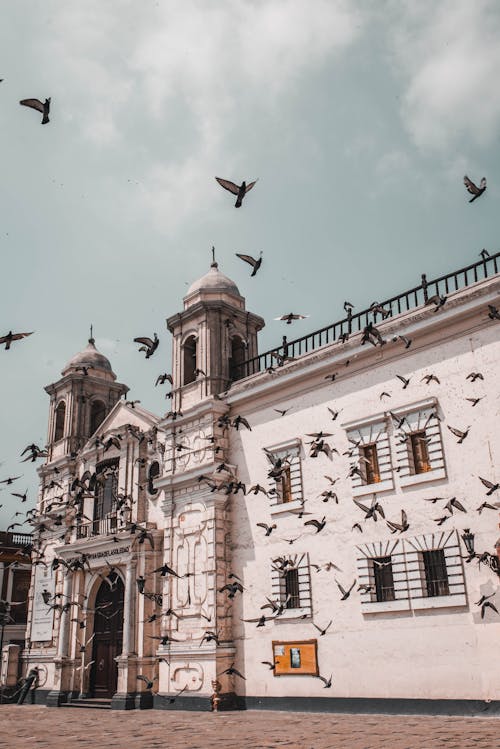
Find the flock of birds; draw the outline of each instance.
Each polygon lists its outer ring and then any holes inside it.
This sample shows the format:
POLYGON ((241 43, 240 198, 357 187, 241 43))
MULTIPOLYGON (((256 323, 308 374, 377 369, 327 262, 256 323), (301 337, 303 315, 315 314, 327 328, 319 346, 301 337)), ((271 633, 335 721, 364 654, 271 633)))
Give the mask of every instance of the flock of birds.
MULTIPOLYGON (((19 550, 19 558, 31 558, 33 565, 49 566, 54 571, 61 568, 68 572, 90 568, 86 554, 80 554, 70 562, 55 556, 49 564, 45 559, 44 532, 61 528, 60 538, 66 540, 73 529, 83 520, 92 520, 83 514, 84 500, 88 497, 94 498, 97 486, 106 482, 110 470, 105 469, 98 473, 86 472, 80 479, 75 478, 67 488, 54 479, 43 490, 60 489, 62 493, 40 508, 26 511, 24 523, 14 522, 9 525, 8 531, 29 522, 35 527, 34 540, 19 550)), ((247 488, 244 483, 234 477, 224 463, 219 464, 216 473, 225 472, 230 478, 198 477, 212 491, 221 491, 225 494, 262 495, 267 497, 278 494, 278 487, 290 467, 289 456, 277 457, 265 450, 270 466, 267 476, 273 485, 269 490, 258 483, 247 488)), ((165 563, 148 575, 137 577, 137 591, 162 610, 151 614, 145 621, 150 623, 166 616, 182 617, 182 613, 170 608, 163 610, 163 596, 147 588, 150 577, 190 577, 189 573, 182 576, 165 563)), ((374 495, 371 505, 354 499, 355 506, 364 513, 364 521, 384 519, 390 532, 402 534, 411 527, 406 511, 402 507, 400 520, 389 520, 379 499, 374 495)), ((361 343, 383 347, 387 342, 376 325, 377 315, 384 320, 392 313, 376 301, 370 307, 374 319, 362 330, 361 343)), ((321 430, 310 434, 309 458, 317 458, 323 453, 330 461, 339 451, 327 441, 334 434, 321 430)), ((267 622, 281 616, 287 609, 291 595, 282 600, 265 599, 260 611, 270 610, 270 615, 263 614, 242 621, 256 623, 257 628, 265 627, 267 622)), ((424 500, 433 503, 444 502, 443 509, 449 513, 434 520, 440 526, 457 512, 467 513, 467 508, 455 497, 431 497, 424 500)), ((239 208, 248 192, 255 186, 257 180, 239 184, 216 176, 217 183, 236 197, 235 207, 239 208)), ((63 601, 63 593, 44 593, 44 604, 60 613, 83 607, 82 601, 63 601)), ((230 572, 227 583, 217 591, 232 600, 246 590, 240 577, 230 572)), ((40 101, 34 98, 21 100, 20 104, 38 111, 42 116, 41 124, 49 124, 51 98, 40 101)), ((134 543, 140 545, 146 542, 154 549, 154 537, 144 526, 128 521, 127 528, 135 538, 134 543)), ((143 336, 133 338, 147 359, 154 355, 159 345, 158 334, 143 336)), ((300 564, 301 559, 278 556, 272 560, 273 570, 283 578, 292 567, 300 564)), ((361 441, 351 441, 353 446, 341 454, 355 460, 350 465, 347 479, 361 473, 358 454, 361 441)), ((332 502, 339 504, 339 496, 333 488, 340 477, 325 476, 328 484, 318 497, 323 503, 332 502)), ((224 429, 252 428, 244 417, 238 415, 230 419, 226 416, 219 417, 218 426, 224 429)), ((131 516, 133 498, 119 491, 116 497, 116 509, 122 518, 131 516)), ((482 178, 478 186, 465 175, 464 183, 473 203, 486 191, 486 179, 482 178)), ((22 461, 34 461, 47 456, 46 450, 33 443, 21 452, 22 461)), ((303 526, 318 535, 327 526, 327 520, 324 516, 305 520, 303 526)), ((236 252, 237 257, 252 267, 252 278, 259 271, 263 260, 261 252, 258 258, 236 252)), ((31 335, 34 332, 9 332, 0 341, 8 351, 12 344, 31 335)), ((72 619, 84 634, 78 650, 83 654, 95 636, 85 639, 86 619, 78 617, 72 619)), ((145 433, 129 424, 126 430, 139 440, 156 441, 155 430, 145 433)), ((96 446, 105 452, 112 447, 120 447, 121 435, 114 435, 105 441, 97 439, 96 446)), ((388 411, 403 443, 409 435, 404 430, 405 418, 388 411)), ((448 297, 436 294, 425 301, 436 313, 445 306, 448 297)), ((341 601, 347 601, 356 585, 356 579, 348 587, 335 578, 341 601)), ((483 618, 487 608, 499 613, 490 599, 492 595, 482 595, 477 604, 483 618)), ((220 635, 216 629, 206 629, 199 644, 214 642, 220 645, 220 635)), ((463 429, 446 425, 461 445, 467 437, 471 427, 463 429)), ((308 316, 291 312, 275 318, 289 325, 308 316)), ((114 567, 106 561, 108 569, 102 579, 112 588, 117 579, 114 567)), ((115 617, 118 611, 108 612, 109 604, 102 604, 91 611, 109 618, 115 617)), ((267 538, 277 530, 277 523, 257 522, 267 538)), ((467 563, 477 558, 478 564, 490 564, 490 554, 468 554, 467 563)), ((499 489, 499 484, 478 476, 490 496, 499 489)), ((317 572, 341 569, 330 561, 323 565, 310 564, 317 572)), ((333 620, 322 626, 312 620, 311 624, 323 637, 330 630, 333 620)), ((177 641, 168 634, 150 637, 164 646, 177 641)), ((484 500, 476 510, 479 514, 486 509, 498 510, 498 505, 484 500)), ((154 385, 173 383, 172 375, 165 373, 159 375, 154 385)), ((400 334, 392 339, 408 349, 413 341, 400 334)), ((246 678, 233 664, 220 673, 246 678)), ((500 321, 499 309, 488 304, 488 318, 500 321)), ((292 358, 285 353, 275 355, 277 366, 282 366, 292 358)), ((427 385, 440 382, 436 375, 430 373, 421 378, 427 385)), ((0 480, 7 488, 20 479, 20 474, 0 480)), ((136 677, 151 691, 154 681, 141 674, 136 677)), ((473 383, 484 378, 480 372, 471 372, 466 379, 473 383)), ((412 378, 397 374, 404 390, 409 386, 412 378)), ((27 491, 10 493, 23 503, 27 501, 27 491)), ((374 586, 364 583, 358 585, 357 592, 370 592, 374 586)), ((319 676, 326 689, 332 687, 332 677, 319 676)), ((343 304, 348 318, 352 317, 353 304, 347 301, 343 304)), ((293 512, 300 518, 312 514, 303 507, 293 512)), ((190 448, 181 442, 175 442, 174 448, 178 453, 190 448)), ((328 407, 331 420, 335 421, 340 412, 328 407)), ((262 661, 272 672, 276 671, 276 662, 262 661)), ((282 540, 292 545, 304 534, 282 540)), ((466 398, 475 407, 483 397, 466 398)), ((292 409, 273 409, 282 417, 292 409)), ((362 523, 356 522, 351 529, 363 532, 362 523)), ((324 377, 332 382, 338 377, 336 372, 324 377)), ((182 412, 169 412, 168 416, 175 420, 182 412)), ((203 611, 202 616, 209 624, 213 618, 203 611)), ((484 248, 480 254, 484 260, 490 255, 484 248)), ((380 393, 380 399, 392 397, 389 392, 380 393)), ((79 667, 85 670, 92 667, 93 661, 79 667)), ((80 367, 85 376, 92 366, 80 367)), ((170 701, 186 691, 186 684, 170 701)), ((200 368, 194 376, 207 376, 200 368)), ((340 339, 345 343, 349 336, 345 332, 340 339)), ((132 409, 140 401, 127 402, 132 409)), ((435 411, 430 418, 442 419, 435 411)), ((222 448, 213 444, 215 454, 222 448)), ((14 517, 23 516, 23 512, 16 512, 14 517)), ((188 604, 190 600, 190 588, 188 583, 188 604)), ((271 365, 266 371, 275 371, 271 365)))

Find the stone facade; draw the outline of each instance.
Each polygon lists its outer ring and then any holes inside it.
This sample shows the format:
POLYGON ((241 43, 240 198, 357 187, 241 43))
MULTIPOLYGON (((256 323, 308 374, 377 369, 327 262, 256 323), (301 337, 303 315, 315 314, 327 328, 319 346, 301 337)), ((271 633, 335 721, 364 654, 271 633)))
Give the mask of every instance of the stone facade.
POLYGON ((167 320, 173 343, 171 412, 161 418, 119 399, 126 392, 92 342, 67 365, 59 382, 50 386, 49 458, 40 470, 39 533, 45 557, 34 567, 25 658, 28 667, 42 665, 49 705, 111 689, 113 707, 210 708, 216 691, 218 708, 252 705, 334 710, 345 699, 361 707, 369 701, 500 701, 500 680, 492 657, 500 631, 500 616, 475 604, 484 594, 500 610, 497 573, 485 564, 468 560, 461 537, 467 528, 474 533, 476 552, 493 552, 498 533, 498 510, 478 507, 498 500, 498 490, 488 497, 479 477, 498 481, 499 323, 488 317, 488 304, 499 304, 500 279, 496 275, 450 294, 442 310, 426 304, 376 323, 385 345, 364 344, 360 332, 244 377, 242 362, 257 355, 257 334, 265 321, 248 311, 236 285, 214 266, 188 289, 183 311, 167 320), (50 609, 40 598, 49 570, 56 608, 50 609), (91 407, 97 399, 106 406, 94 430, 91 407), (57 407, 65 401, 64 435, 57 433, 57 407), (469 432, 461 443, 448 427, 469 432))

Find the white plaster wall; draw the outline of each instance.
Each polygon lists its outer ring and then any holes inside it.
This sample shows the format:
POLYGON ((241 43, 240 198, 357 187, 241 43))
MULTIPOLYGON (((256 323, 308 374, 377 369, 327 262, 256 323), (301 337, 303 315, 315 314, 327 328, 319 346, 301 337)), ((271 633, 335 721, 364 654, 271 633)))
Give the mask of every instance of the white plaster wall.
MULTIPOLYGON (((347 588, 356 577, 357 544, 394 538, 382 519, 364 521, 362 512, 354 504, 347 456, 309 458, 306 433, 323 430, 334 433, 327 441, 341 453, 350 447, 342 424, 434 396, 438 401, 447 478, 402 488, 394 471, 394 489, 378 495, 388 519, 400 522, 401 508, 406 510, 411 527, 401 537, 410 538, 434 531, 470 528, 476 535, 476 550, 493 552, 498 535, 498 512, 486 509, 480 516, 475 509, 486 499, 500 501, 500 492, 489 498, 478 478, 500 479, 498 364, 500 359, 499 325, 488 321, 481 307, 472 321, 444 324, 440 334, 415 334, 411 349, 393 343, 374 351, 359 372, 356 352, 347 367, 333 362, 329 371, 339 372, 333 384, 316 375, 267 399, 265 394, 239 406, 236 395, 233 411, 245 415, 253 430, 231 431, 232 446, 230 462, 238 466, 238 477, 248 485, 259 483, 267 488, 269 464, 261 448, 300 437, 303 444, 303 484, 306 510, 313 514, 301 520, 290 514, 271 516, 269 500, 263 494, 233 497, 233 571, 243 578, 246 591, 234 601, 233 613, 234 632, 238 650, 237 667, 244 671, 247 681, 235 680, 238 691, 249 695, 272 696, 371 697, 500 699, 500 675, 494 663, 500 634, 500 617, 488 611, 483 621, 475 603, 484 592, 498 591, 498 578, 488 568, 464 564, 467 606, 364 615, 355 589, 348 600, 341 603, 335 577, 347 588), (323 627, 333 618, 333 625, 322 638, 309 620, 274 620, 261 629, 240 619, 260 616, 266 595, 271 597, 271 558, 308 551, 312 563, 334 562, 341 571, 311 571, 313 620, 323 627), (320 680, 307 676, 276 676, 259 661, 273 661, 272 640, 299 640, 317 637, 320 674, 333 677, 333 688, 326 690, 320 680), (454 495, 467 507, 467 514, 458 512, 439 529, 433 519, 444 515, 443 504, 454 495), (323 503, 319 495, 330 486, 323 474, 338 478, 335 488, 340 504, 323 503), (305 520, 327 516, 325 529, 318 534, 303 525, 305 520), (445 425, 471 430, 461 446, 445 425), (267 538, 256 522, 277 523, 277 529, 267 538), (481 371, 485 379, 472 384, 465 377, 470 371, 481 371), (424 374, 434 372, 442 384, 420 382, 424 374), (405 391, 395 374, 412 377, 405 391), (432 504, 422 498, 442 495, 446 501, 432 504), (464 399, 471 396, 484 398, 475 408, 464 399), (326 406, 342 412, 333 422, 326 406), (272 408, 291 410, 282 418, 272 408), (354 522, 360 522, 364 533, 351 529, 354 522), (391 398, 380 400, 381 391, 390 392, 391 398), (300 537, 292 546, 282 539, 300 537)), ((499 592, 491 599, 500 611, 499 592)), ((391 453, 395 464, 395 442, 391 436, 391 453)), ((371 493, 360 500, 371 503, 371 493)))

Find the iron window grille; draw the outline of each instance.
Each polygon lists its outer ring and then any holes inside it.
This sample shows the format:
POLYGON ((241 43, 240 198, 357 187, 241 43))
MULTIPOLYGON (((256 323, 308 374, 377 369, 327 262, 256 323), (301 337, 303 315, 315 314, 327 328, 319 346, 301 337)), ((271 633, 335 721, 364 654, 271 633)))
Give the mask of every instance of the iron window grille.
POLYGON ((424 566, 425 578, 427 597, 446 596, 450 593, 449 588, 448 577, 445 554, 443 549, 436 549, 438 550, 423 551, 422 555, 424 566))
POLYGON ((372 559, 374 580, 375 586, 375 596, 377 602, 394 601, 395 597, 394 581, 391 556, 386 556, 372 559))
POLYGON ((377 446, 375 443, 360 446, 360 470, 362 475, 362 479, 364 484, 380 483, 380 471, 378 459, 377 446))
POLYGON ((412 474, 419 474, 428 472, 432 470, 430 462, 429 454, 427 445, 428 441, 425 430, 411 433, 409 436, 410 458, 410 469, 412 474))
POLYGON ((285 584, 285 595, 286 607, 287 609, 300 608, 299 574, 297 568, 289 569, 285 572, 284 580, 285 584))

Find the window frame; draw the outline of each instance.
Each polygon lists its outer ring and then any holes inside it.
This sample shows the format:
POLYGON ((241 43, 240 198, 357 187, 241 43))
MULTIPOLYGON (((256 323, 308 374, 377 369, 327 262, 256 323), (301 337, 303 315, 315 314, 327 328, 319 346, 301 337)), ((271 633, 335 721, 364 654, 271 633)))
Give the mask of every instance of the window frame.
POLYGON ((269 479, 270 499, 270 512, 271 516, 285 512, 297 510, 302 508, 304 503, 303 496, 303 476, 301 450, 302 446, 300 439, 294 439, 285 443, 281 443, 265 448, 266 452, 272 454, 275 459, 279 458, 288 460, 288 465, 285 470, 290 475, 290 498, 287 500, 283 500, 283 496, 282 479, 275 480, 271 478, 269 479))
POLYGON ((436 398, 432 397, 392 410, 395 415, 402 418, 404 416, 406 420, 401 429, 393 431, 395 450, 395 459, 398 469, 398 480, 401 487, 442 479, 447 476, 440 420, 436 418, 430 418, 432 414, 438 411, 438 402, 436 398), (429 440, 426 444, 426 450, 429 461, 430 470, 419 472, 415 471, 415 463, 411 443, 411 435, 419 432, 425 432, 425 437, 429 440), (405 440, 398 439, 403 434, 407 436, 405 440))
POLYGON ((353 497, 393 490, 394 486, 392 458, 389 439, 388 422, 384 414, 379 414, 368 418, 343 424, 342 426, 346 431, 349 447, 353 447, 352 461, 356 463, 356 454, 359 473, 354 473, 351 477, 353 497), (366 464, 362 458, 362 450, 375 444, 376 450, 376 458, 379 472, 378 476, 379 480, 367 484, 366 464))
POLYGON ((63 399, 59 401, 59 402, 55 410, 54 415, 54 442, 58 442, 64 439, 66 430, 66 413, 67 409, 65 400, 63 399))
POLYGON ((290 562, 290 567, 282 571, 274 565, 271 566, 271 583, 272 599, 285 605, 284 611, 278 618, 278 620, 310 617, 312 614, 312 600, 311 581, 309 559, 308 552, 303 552, 305 553, 285 556, 283 557, 290 562), (297 570, 297 581, 299 602, 299 606, 286 606, 286 600, 288 595, 286 583, 286 572, 293 569, 297 570))
POLYGON ((395 600, 394 577, 392 566, 392 557, 390 555, 384 557, 372 558, 373 572, 375 591, 375 598, 378 603, 384 603, 395 600), (385 597, 384 591, 388 590, 392 591, 392 595, 389 597, 385 597), (385 578, 390 576, 390 583, 388 586, 385 578))
POLYGON ((198 355, 198 341, 197 337, 193 332, 185 338, 181 348, 182 354, 182 385, 187 386, 195 383, 197 379, 196 374, 198 355), (189 361, 189 370, 186 366, 187 361, 189 361), (187 358, 192 356, 192 362, 187 358), (188 375, 190 379, 186 380, 188 375), (190 343, 192 340, 193 344, 190 343))

